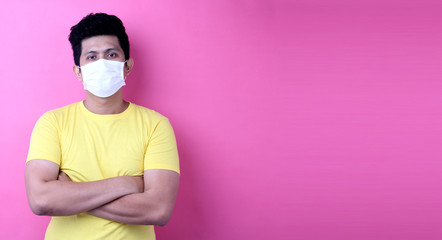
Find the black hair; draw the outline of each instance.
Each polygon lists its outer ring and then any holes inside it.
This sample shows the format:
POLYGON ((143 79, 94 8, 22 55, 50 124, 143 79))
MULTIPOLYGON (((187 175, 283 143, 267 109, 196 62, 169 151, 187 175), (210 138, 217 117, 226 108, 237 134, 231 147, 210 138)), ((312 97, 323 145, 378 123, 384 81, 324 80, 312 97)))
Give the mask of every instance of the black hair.
POLYGON ((96 36, 105 35, 112 35, 117 37, 120 45, 123 51, 125 56, 125 60, 129 59, 129 41, 122 22, 119 18, 113 15, 109 15, 104 13, 97 13, 95 14, 91 13, 85 17, 76 25, 71 28, 71 32, 69 36, 69 40, 71 44, 73 51, 74 61, 77 66, 79 66, 79 61, 82 49, 82 40, 92 37, 96 36))

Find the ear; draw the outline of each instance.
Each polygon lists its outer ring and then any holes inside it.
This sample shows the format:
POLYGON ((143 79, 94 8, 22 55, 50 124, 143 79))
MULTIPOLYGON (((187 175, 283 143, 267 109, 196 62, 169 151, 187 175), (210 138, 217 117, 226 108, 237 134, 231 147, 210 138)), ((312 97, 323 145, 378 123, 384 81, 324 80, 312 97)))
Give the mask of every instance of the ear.
POLYGON ((129 58, 126 62, 124 70, 124 74, 125 78, 129 75, 133 67, 134 63, 134 62, 132 58, 129 58))
POLYGON ((81 70, 79 66, 74 65, 73 67, 73 71, 76 76, 79 80, 81 82, 83 81, 82 78, 81 70))

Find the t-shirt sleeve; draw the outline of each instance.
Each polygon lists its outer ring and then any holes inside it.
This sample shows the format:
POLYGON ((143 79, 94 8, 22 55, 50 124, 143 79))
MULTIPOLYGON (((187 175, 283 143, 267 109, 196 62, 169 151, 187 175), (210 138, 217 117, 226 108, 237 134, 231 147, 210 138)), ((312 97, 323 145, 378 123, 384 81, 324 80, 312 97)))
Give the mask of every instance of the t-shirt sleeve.
POLYGON ((150 138, 146 151, 144 159, 144 170, 158 169, 162 169, 171 170, 180 173, 179 164, 179 160, 176 141, 174 132, 170 123, 167 119, 163 119, 158 122, 153 131, 150 138))
POLYGON ((60 165, 61 155, 59 133, 57 126, 55 117, 50 113, 46 113, 42 116, 41 116, 35 125, 31 137, 30 144, 26 163, 27 162, 34 159, 41 159, 48 160, 60 165))

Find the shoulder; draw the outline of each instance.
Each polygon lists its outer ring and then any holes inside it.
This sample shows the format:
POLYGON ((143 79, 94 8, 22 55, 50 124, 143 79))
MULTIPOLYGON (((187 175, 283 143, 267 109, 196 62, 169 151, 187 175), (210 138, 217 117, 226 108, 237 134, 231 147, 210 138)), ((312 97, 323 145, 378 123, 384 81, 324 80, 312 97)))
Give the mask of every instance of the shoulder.
POLYGON ((74 114, 78 109, 80 103, 81 105, 81 102, 77 102, 62 107, 51 110, 46 112, 40 117, 38 121, 52 122, 53 123, 60 122, 64 119, 68 118, 68 116, 74 114))
POLYGON ((55 109, 51 110, 45 113, 46 114, 51 114, 57 116, 68 114, 72 112, 77 111, 79 107, 82 103, 81 101, 79 102, 74 103, 55 109))
POLYGON ((167 120, 167 117, 159 113, 154 110, 132 103, 131 104, 133 107, 133 111, 135 114, 148 119, 155 122, 163 120, 167 120))

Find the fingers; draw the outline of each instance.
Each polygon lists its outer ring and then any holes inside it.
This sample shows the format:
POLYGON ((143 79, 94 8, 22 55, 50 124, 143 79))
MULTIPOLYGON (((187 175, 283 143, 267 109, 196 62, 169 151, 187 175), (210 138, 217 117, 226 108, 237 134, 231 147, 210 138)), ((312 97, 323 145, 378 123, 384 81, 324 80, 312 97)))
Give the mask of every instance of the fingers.
POLYGON ((144 178, 142 177, 136 177, 136 181, 137 179, 136 184, 137 182, 138 192, 140 193, 144 192, 144 178))
POLYGON ((70 177, 65 173, 64 172, 60 172, 58 176, 58 180, 61 181, 71 181, 70 177))

